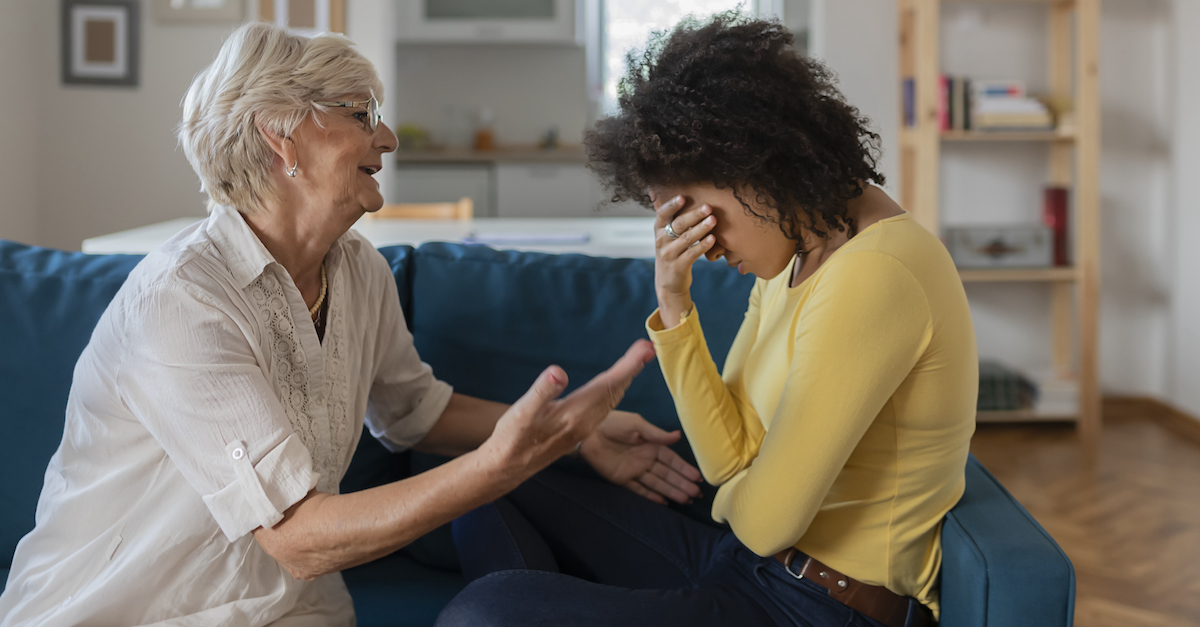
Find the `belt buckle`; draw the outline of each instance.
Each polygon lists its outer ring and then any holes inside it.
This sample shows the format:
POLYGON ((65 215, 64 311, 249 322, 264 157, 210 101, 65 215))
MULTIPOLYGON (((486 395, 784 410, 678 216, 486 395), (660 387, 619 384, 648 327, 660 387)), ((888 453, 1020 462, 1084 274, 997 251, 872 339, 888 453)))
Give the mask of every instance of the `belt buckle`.
POLYGON ((792 563, 793 563, 798 552, 797 550, 793 548, 789 552, 788 556, 782 561, 786 571, 797 580, 803 580, 804 578, 803 573, 794 572, 791 568, 792 563))

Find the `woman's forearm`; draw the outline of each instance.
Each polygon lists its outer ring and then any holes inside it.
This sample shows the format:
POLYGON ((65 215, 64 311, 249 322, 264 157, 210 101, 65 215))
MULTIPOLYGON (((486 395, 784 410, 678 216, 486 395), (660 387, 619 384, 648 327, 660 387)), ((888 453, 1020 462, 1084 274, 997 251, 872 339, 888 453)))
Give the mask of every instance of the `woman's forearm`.
POLYGON ((365 563, 391 553, 460 515, 505 494, 529 476, 522 469, 504 468, 485 450, 466 454, 421 474, 396 482, 350 494, 334 495, 314 491, 287 511, 283 520, 271 528, 260 528, 253 532, 258 543, 296 578, 307 580, 365 563))
POLYGON ((454 393, 438 421, 429 432, 414 448, 419 451, 453 457, 475 450, 491 435, 498 420, 510 406, 506 404, 454 393))
POLYGON ((379 487, 344 495, 332 495, 313 492, 287 510, 284 519, 270 528, 260 527, 253 532, 261 547, 298 579, 311 579, 387 555, 441 525, 508 492, 570 450, 596 428, 620 401, 631 380, 655 354, 648 342, 640 340, 610 368, 562 399, 558 398, 568 383, 566 373, 556 366, 547 367, 529 390, 496 421, 492 421, 491 435, 477 449, 419 475, 379 487))

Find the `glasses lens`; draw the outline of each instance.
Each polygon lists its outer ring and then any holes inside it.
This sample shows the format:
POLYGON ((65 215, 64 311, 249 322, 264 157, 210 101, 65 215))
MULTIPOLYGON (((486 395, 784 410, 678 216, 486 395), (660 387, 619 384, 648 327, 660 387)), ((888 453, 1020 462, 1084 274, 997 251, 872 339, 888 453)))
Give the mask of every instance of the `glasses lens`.
POLYGON ((368 114, 371 130, 375 131, 381 119, 378 102, 375 98, 371 98, 368 105, 368 114))

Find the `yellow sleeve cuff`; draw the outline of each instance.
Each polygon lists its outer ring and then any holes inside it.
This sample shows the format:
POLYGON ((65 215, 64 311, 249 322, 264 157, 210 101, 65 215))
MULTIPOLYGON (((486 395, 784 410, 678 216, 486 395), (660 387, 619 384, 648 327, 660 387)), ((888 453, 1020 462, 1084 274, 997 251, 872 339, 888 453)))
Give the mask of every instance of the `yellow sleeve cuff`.
POLYGON ((681 322, 674 327, 664 330, 664 325, 661 318, 661 312, 658 308, 648 317, 645 325, 648 336, 656 346, 674 344, 692 337, 700 331, 696 306, 694 305, 690 310, 681 315, 681 322))

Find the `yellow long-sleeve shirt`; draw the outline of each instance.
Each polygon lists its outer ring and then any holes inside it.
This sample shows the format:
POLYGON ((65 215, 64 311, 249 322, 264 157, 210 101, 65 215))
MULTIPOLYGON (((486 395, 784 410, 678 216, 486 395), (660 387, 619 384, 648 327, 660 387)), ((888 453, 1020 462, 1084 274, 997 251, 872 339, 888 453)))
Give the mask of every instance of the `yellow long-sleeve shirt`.
POLYGON ((937 580, 941 559, 941 521, 963 493, 965 462, 974 425, 979 369, 974 333, 966 297, 956 268, 942 244, 906 214, 872 224, 847 242, 801 285, 789 287, 792 265, 774 279, 756 281, 743 322, 720 375, 706 346, 696 310, 677 326, 664 332, 657 310, 646 323, 682 423, 706 480, 720 487, 712 509, 715 520, 728 522, 739 539, 757 554, 767 556, 792 546, 856 579, 914 597, 938 614, 937 580))

